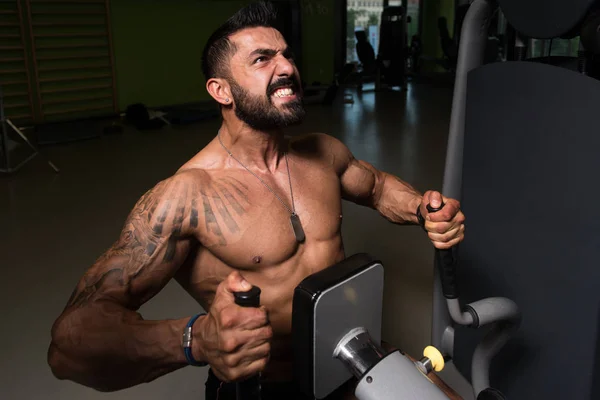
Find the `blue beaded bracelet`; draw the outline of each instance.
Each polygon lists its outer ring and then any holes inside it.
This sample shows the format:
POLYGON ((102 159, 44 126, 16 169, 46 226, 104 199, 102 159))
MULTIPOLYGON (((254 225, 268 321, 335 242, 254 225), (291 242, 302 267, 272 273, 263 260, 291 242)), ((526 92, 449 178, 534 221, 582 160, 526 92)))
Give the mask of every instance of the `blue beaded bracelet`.
POLYGON ((201 367, 209 365, 205 362, 198 362, 193 358, 191 344, 192 346, 192 327, 195 321, 201 316, 206 315, 206 313, 200 313, 190 318, 185 328, 183 335, 183 347, 185 356, 187 361, 189 365, 201 367))

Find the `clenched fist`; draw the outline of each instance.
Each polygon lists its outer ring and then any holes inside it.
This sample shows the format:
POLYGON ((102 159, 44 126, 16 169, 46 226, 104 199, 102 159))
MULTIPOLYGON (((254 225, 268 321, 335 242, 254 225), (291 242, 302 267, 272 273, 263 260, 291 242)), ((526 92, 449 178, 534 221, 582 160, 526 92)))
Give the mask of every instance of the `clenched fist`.
POLYGON ((429 191, 424 194, 420 208, 420 211, 425 220, 424 227, 427 232, 430 239, 435 247, 439 249, 447 249, 454 246, 462 241, 464 238, 465 225, 464 227, 465 217, 460 209, 460 205, 457 200, 444 197, 441 193, 434 191, 429 191), (437 209, 444 204, 443 208, 436 212, 429 212, 426 205, 430 205, 433 209, 437 209))
POLYGON ((270 340, 272 336, 272 329, 269 323, 266 309, 262 306, 258 308, 246 307, 241 307, 235 304, 234 292, 247 292, 252 286, 235 270, 217 288, 214 300, 206 317, 198 321, 199 327, 195 329, 195 335, 200 336, 195 342, 218 378, 225 382, 232 382, 244 380, 259 373, 266 367, 270 354, 270 340))

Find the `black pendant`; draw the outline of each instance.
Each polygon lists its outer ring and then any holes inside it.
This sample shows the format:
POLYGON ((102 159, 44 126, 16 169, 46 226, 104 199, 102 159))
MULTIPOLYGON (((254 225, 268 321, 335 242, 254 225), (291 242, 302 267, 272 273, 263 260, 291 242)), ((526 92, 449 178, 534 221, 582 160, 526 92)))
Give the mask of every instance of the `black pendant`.
POLYGON ((304 242, 305 238, 305 234, 298 215, 294 213, 290 217, 291 224, 293 229, 296 240, 300 243, 304 242))

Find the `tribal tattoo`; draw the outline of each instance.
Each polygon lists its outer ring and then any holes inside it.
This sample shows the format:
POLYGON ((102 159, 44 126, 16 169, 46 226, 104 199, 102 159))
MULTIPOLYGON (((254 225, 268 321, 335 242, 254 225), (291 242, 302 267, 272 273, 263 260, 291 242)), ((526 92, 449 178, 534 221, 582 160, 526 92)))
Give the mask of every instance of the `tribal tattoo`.
POLYGON ((121 296, 129 307, 136 308, 151 298, 172 278, 189 251, 191 240, 200 229, 212 244, 227 245, 226 235, 239 233, 241 220, 246 213, 250 204, 248 200, 248 186, 234 178, 223 178, 203 184, 190 179, 172 179, 160 182, 140 198, 126 220, 119 239, 106 253, 102 255, 83 277, 69 299, 67 307, 76 307, 84 305, 104 294, 108 296, 121 296))

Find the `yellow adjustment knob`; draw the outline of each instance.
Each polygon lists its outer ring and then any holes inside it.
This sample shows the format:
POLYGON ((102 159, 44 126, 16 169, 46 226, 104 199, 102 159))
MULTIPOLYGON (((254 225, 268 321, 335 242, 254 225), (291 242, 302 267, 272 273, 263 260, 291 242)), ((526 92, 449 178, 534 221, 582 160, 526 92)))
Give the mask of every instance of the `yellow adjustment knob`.
POLYGON ((427 358, 431 361, 433 368, 436 372, 442 371, 445 365, 444 357, 435 347, 431 346, 427 346, 423 352, 423 356, 427 358))

